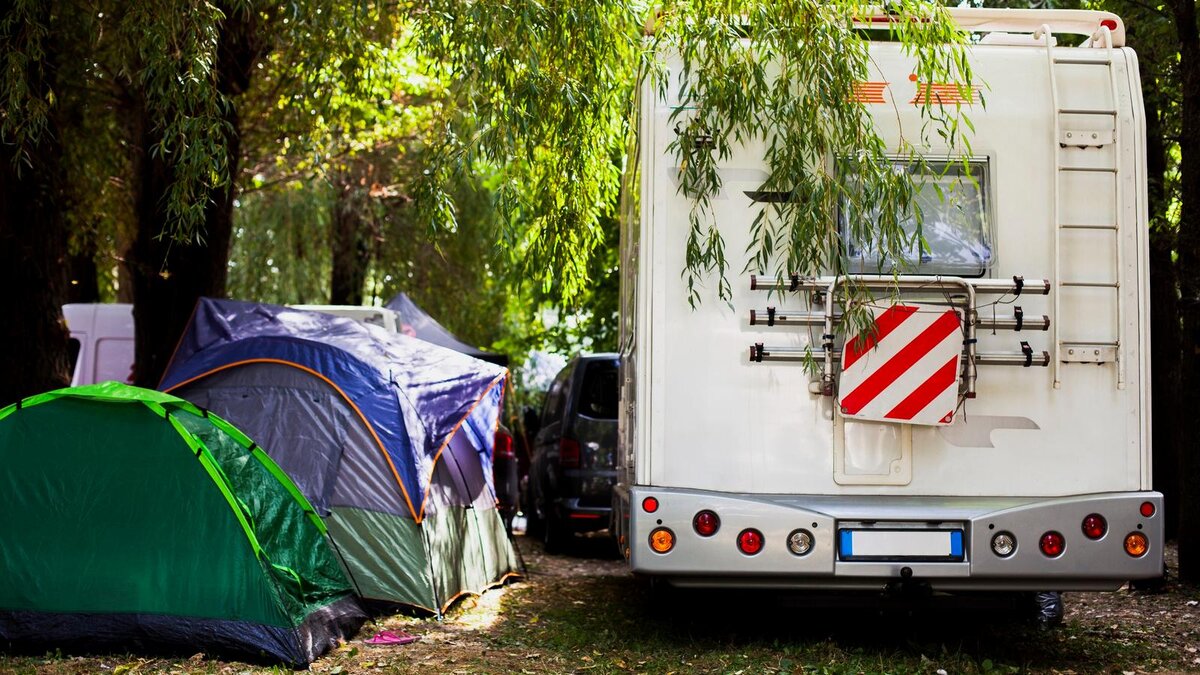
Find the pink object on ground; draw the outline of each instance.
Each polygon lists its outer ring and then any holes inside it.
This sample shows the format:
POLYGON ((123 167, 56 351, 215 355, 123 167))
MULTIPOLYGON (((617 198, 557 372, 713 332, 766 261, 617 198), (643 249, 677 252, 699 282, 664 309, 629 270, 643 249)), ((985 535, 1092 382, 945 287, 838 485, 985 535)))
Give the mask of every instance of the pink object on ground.
POLYGON ((365 644, 372 645, 388 646, 393 645, 405 645, 417 641, 419 637, 400 631, 385 630, 370 638, 364 641, 365 644))

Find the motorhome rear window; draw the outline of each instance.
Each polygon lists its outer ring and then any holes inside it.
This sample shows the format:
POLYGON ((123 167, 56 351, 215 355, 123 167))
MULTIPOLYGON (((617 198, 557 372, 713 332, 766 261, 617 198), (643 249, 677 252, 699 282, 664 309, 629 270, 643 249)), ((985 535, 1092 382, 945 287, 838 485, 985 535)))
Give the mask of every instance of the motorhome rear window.
MULTIPOLYGON (((922 165, 896 162, 897 170, 910 172, 916 185, 915 205, 902 221, 906 232, 912 236, 917 230, 917 213, 921 213, 924 248, 916 238, 900 272, 916 274, 950 274, 962 276, 982 276, 993 263, 993 240, 989 204, 989 166, 986 159, 979 160, 927 161, 922 165)), ((848 203, 844 203, 840 212, 841 228, 848 250, 852 271, 856 273, 891 273, 895 268, 894 262, 881 257, 878 251, 860 245, 850 234, 848 203)), ((877 211, 870 216, 874 219, 878 217, 877 211)))

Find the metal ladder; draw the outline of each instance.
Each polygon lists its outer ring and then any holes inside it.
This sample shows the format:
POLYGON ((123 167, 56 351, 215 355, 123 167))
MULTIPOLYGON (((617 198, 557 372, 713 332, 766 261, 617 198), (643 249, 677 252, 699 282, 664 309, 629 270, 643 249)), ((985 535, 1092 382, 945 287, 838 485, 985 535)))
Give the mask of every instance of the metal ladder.
POLYGON ((1110 354, 1116 366, 1117 389, 1125 389, 1125 370, 1121 352, 1123 317, 1121 282, 1124 271, 1120 222, 1122 214, 1122 193, 1120 177, 1122 154, 1121 135, 1119 131, 1118 86, 1113 59, 1112 38, 1110 28, 1104 27, 1085 44, 1094 44, 1097 38, 1102 38, 1105 58, 1098 60, 1056 56, 1053 39, 1049 26, 1043 25, 1034 38, 1044 39, 1047 53, 1052 107, 1054 111, 1054 176, 1052 202, 1055 293, 1051 297, 1053 358, 1051 363, 1054 389, 1061 387, 1060 365, 1065 362, 1105 363, 1110 354), (1060 337, 1062 288, 1111 288, 1114 297, 1116 324, 1112 341, 1093 342, 1063 341, 1060 337), (1115 195, 1114 222, 1110 224, 1090 224, 1064 223, 1060 213, 1061 177, 1072 172, 1098 172, 1112 175, 1115 195), (1115 273, 1110 281, 1063 280, 1061 232, 1065 230, 1096 230, 1113 232, 1115 273), (1065 116, 1107 116, 1113 119, 1114 160, 1112 166, 1096 167, 1064 166, 1063 150, 1074 145, 1071 131, 1062 129, 1065 116), (1059 65, 1106 67, 1109 75, 1112 109, 1070 109, 1061 107, 1056 70, 1059 65), (1063 353, 1064 348, 1068 353, 1066 362, 1063 353))

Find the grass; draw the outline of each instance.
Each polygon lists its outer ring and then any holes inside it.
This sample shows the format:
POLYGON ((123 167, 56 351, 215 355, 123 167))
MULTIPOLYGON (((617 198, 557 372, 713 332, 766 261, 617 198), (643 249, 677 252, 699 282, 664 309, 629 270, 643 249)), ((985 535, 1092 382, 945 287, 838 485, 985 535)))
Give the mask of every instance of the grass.
MULTIPOLYGON (((399 628, 422 636, 422 641, 404 647, 372 648, 357 643, 345 646, 313 663, 313 671, 333 675, 357 672, 439 673, 695 673, 923 673, 1110 672, 1184 669, 1190 664, 1155 641, 1151 631, 1098 621, 1074 622, 1054 630, 1043 630, 984 611, 924 612, 915 614, 862 609, 829 610, 812 607, 800 597, 761 592, 686 593, 659 602, 646 585, 628 575, 620 561, 542 557, 530 547, 532 573, 528 581, 463 602, 443 621, 392 616, 372 628, 399 628)), ((0 672, 47 673, 107 672, 116 675, 149 672, 263 673, 284 671, 204 658, 148 659, 130 655, 78 656, 54 654, 42 656, 0 656, 0 672)))

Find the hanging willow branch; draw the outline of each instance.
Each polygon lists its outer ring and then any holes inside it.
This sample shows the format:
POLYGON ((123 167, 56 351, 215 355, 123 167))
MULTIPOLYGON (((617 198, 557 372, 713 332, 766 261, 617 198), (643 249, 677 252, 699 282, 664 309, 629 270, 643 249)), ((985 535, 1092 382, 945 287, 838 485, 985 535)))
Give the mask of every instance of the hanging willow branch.
MULTIPOLYGON (((677 85, 679 102, 671 120, 681 132, 668 148, 679 160, 681 193, 691 199, 685 273, 690 303, 697 304, 703 279, 716 275, 720 300, 730 300, 729 261, 721 235, 712 220, 712 200, 722 188, 719 167, 741 143, 763 141, 769 175, 761 190, 788 195, 760 211, 751 226, 752 239, 743 271, 778 274, 845 274, 852 271, 841 227, 853 241, 891 261, 901 261, 921 243, 920 232, 908 233, 902 224, 915 207, 913 177, 928 170, 921 152, 934 132, 949 149, 968 144, 959 133, 961 111, 927 104, 921 110, 926 121, 919 138, 892 148, 880 137, 866 108, 856 100, 854 85, 868 79, 870 36, 854 27, 854 19, 879 12, 865 3, 816 0, 724 2, 700 1, 673 3, 659 18, 660 50, 679 54, 684 72, 657 79, 660 96, 677 85), (917 170, 896 171, 897 158, 917 170)), ((888 5, 894 14, 890 36, 915 58, 919 81, 951 81, 969 88, 971 79, 963 35, 954 29, 940 6, 908 0, 888 5)))

